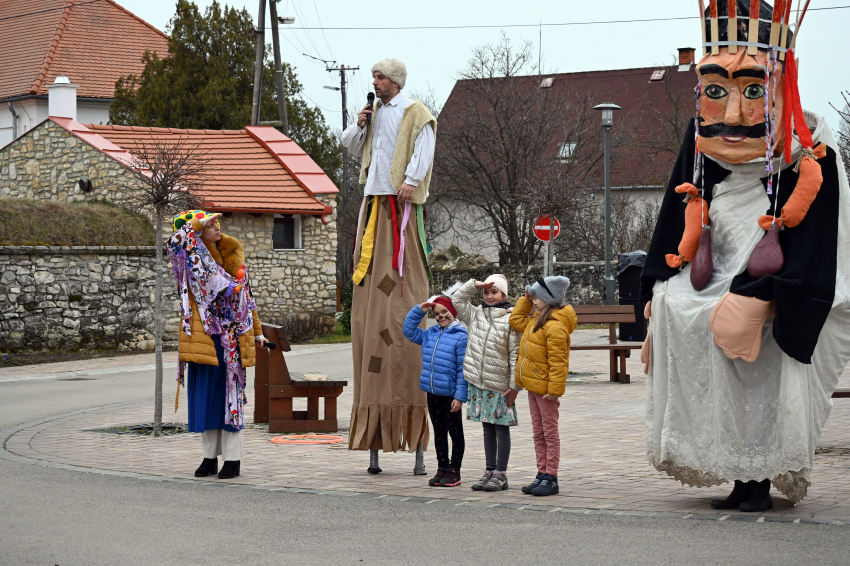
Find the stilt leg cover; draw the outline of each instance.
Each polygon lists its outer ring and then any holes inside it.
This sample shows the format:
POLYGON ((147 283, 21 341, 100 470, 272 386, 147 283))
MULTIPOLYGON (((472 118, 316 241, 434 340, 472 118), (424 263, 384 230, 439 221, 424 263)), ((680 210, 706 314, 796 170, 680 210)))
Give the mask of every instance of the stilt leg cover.
POLYGON ((382 450, 386 452, 396 452, 400 450, 415 451, 421 445, 427 450, 429 438, 429 431, 427 421, 427 408, 415 406, 397 407, 387 407, 376 405, 361 405, 352 406, 349 450, 382 450))

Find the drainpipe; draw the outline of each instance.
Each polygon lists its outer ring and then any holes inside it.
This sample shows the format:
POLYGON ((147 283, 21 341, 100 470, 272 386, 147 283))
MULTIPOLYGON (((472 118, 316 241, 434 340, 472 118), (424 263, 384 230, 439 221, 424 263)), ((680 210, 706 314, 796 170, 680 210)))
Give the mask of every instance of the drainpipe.
POLYGON ((13 107, 13 102, 9 102, 8 105, 10 111, 12 115, 12 126, 13 140, 17 139, 18 135, 17 134, 17 122, 18 116, 16 112, 13 107))

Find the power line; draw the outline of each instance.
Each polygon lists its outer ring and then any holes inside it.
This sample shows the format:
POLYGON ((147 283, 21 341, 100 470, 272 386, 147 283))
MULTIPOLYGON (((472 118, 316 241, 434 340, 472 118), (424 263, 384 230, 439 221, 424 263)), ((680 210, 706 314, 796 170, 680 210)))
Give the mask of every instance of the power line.
MULTIPOLYGON (((321 58, 321 53, 319 49, 316 45, 312 38, 311 34, 309 33, 308 28, 302 27, 301 29, 305 31, 305 35, 310 44, 312 45, 315 50, 316 54, 321 58)), ((299 9, 299 6, 297 0, 293 0, 292 4, 297 16, 303 21, 306 22, 306 19, 303 15, 303 10, 299 9)))
MULTIPOLYGON (((326 44, 329 50, 330 55, 335 59, 335 56, 334 56, 323 27, 322 28, 322 33, 326 44)), ((320 26, 323 26, 320 15, 318 11, 317 6, 315 0, 313 0, 314 9, 318 18, 320 26)))
MULTIPOLYGON (((485 25, 431 26, 402 26, 372 27, 321 27, 303 26, 292 29, 307 30, 330 30, 343 31, 352 30, 356 31, 363 30, 451 30, 509 28, 548 27, 578 26, 635 23, 662 22, 671 21, 698 20, 699 16, 687 16, 683 17, 657 18, 576 22, 521 24, 485 25)), ((850 5, 842 6, 811 8, 807 11, 817 11, 847 9, 850 5)))

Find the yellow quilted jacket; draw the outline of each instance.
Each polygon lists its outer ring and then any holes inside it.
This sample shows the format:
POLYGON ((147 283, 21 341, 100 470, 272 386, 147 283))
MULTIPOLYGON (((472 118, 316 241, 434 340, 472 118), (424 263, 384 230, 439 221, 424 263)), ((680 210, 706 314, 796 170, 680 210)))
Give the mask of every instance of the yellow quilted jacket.
POLYGON ((569 365, 570 335, 576 326, 577 317, 573 308, 568 305, 559 309, 553 309, 548 319, 540 329, 533 331, 539 313, 529 314, 533 307, 533 303, 522 296, 517 303, 510 317, 510 324, 518 332, 522 333, 516 365, 515 382, 529 391, 542 395, 549 394, 559 397, 564 394, 569 365))
MULTIPOLYGON (((195 301, 190 292, 190 300, 192 308, 191 331, 191 336, 186 334, 181 327, 179 338, 179 361, 184 362, 193 362, 201 364, 218 366, 218 361, 212 338, 206 334, 195 301)), ((244 263, 244 252, 241 244, 234 238, 221 234, 221 238, 217 245, 213 242, 205 242, 209 251, 217 263, 223 267, 227 273, 234 276, 244 263)), ((255 336, 262 336, 261 324, 256 309, 252 313, 254 332, 248 331, 239 338, 239 344, 242 364, 245 368, 254 366, 256 362, 256 351, 255 336)), ((202 227, 197 220, 192 220, 196 233, 200 235, 202 227)))

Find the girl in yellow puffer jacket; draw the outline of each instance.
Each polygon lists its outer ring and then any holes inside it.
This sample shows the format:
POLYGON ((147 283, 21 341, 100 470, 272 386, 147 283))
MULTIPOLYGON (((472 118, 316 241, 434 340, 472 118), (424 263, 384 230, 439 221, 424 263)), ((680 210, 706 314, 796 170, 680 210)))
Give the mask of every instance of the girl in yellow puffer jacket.
POLYGON ((534 285, 526 286, 526 298, 520 298, 510 317, 510 324, 517 331, 522 333, 516 365, 515 381, 518 385, 525 388, 528 392, 538 471, 537 478, 529 485, 522 488, 523 493, 541 496, 557 494, 559 490, 557 480, 558 468, 560 457, 560 440, 558 426, 560 398, 564 393, 569 364, 570 335, 575 328, 577 319, 575 312, 570 305, 562 306, 569 283, 568 277, 553 276, 538 280, 534 285))

